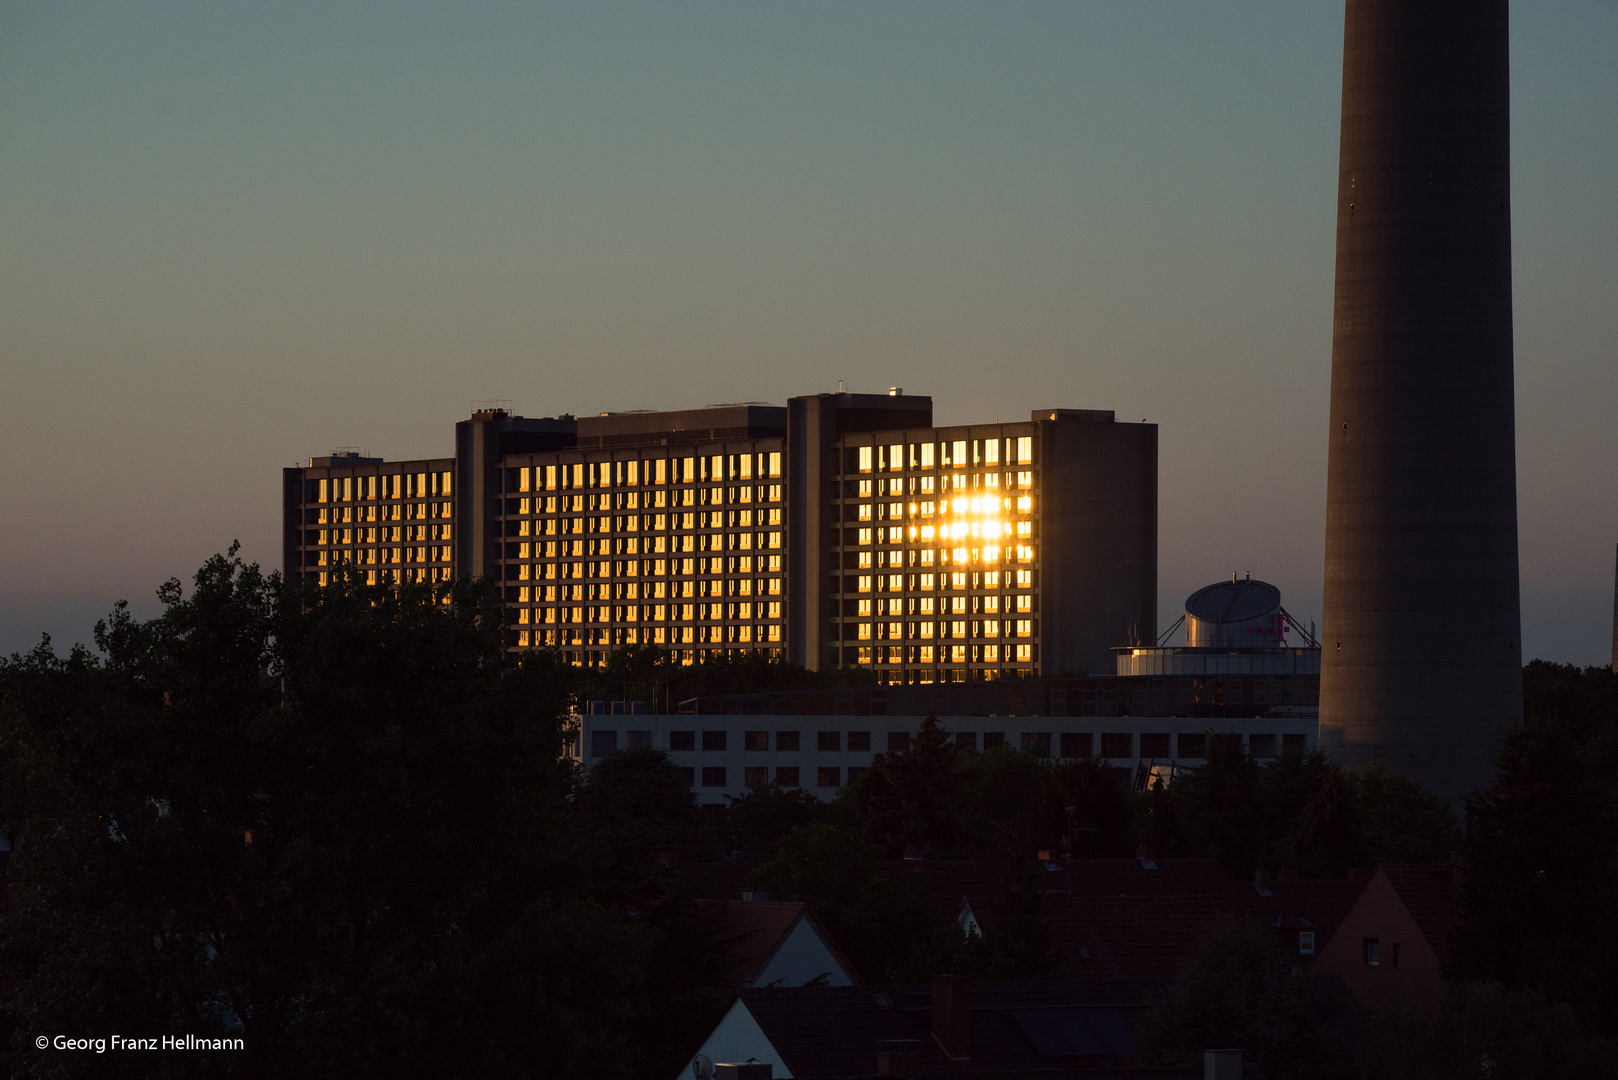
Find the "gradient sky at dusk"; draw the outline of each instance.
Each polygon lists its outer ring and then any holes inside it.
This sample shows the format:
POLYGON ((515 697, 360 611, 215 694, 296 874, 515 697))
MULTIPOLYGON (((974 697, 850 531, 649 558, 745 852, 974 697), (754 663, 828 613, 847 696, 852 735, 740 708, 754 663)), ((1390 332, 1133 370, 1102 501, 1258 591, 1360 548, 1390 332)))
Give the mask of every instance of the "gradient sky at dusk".
MULTIPOLYGON (((117 598, 153 614, 155 587, 239 539, 248 558, 279 563, 280 467, 348 445, 393 459, 452 453, 452 426, 476 399, 505 398, 526 415, 669 407, 895 385, 933 395, 940 424, 1020 417, 1039 407, 1110 408, 1160 424, 1160 612, 1166 626, 1190 591, 1239 569, 1277 584, 1294 615, 1320 618, 1342 3, 783 4, 33 3, 0 3, 0 652, 81 639, 117 598)), ((1618 505, 1618 62, 1618 3, 1516 3, 1513 21, 1514 221, 1523 636, 1526 655, 1591 664, 1608 659, 1618 505)))

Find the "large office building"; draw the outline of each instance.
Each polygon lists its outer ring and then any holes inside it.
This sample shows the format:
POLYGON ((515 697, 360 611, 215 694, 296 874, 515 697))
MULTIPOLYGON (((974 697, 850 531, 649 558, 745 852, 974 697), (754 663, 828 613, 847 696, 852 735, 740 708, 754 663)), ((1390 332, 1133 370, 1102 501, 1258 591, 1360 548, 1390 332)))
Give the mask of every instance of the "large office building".
POLYGON ((791 399, 785 407, 745 404, 691 409, 525 419, 491 407, 456 425, 454 458, 399 462, 339 453, 284 472, 285 568, 288 583, 325 582, 339 564, 352 564, 375 583, 489 575, 508 604, 511 648, 558 648, 574 664, 600 665, 616 647, 657 644, 689 664, 716 650, 764 650, 808 667, 869 666, 883 684, 902 685, 1112 671, 1114 646, 1156 638, 1156 428, 1092 410, 1036 409, 1028 421, 933 427, 931 399, 895 390, 886 395, 824 394, 791 399))

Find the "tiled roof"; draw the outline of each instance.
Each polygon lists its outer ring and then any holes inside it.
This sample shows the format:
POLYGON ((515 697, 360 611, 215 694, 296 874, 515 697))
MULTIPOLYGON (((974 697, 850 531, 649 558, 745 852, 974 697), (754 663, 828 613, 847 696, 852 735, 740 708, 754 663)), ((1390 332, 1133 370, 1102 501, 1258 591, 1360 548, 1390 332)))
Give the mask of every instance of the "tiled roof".
POLYGON ((1383 864, 1378 868, 1386 877, 1441 962, 1447 964, 1451 959, 1450 936, 1458 921, 1454 908, 1454 868, 1444 863, 1412 864, 1383 864))
POLYGON ((727 989, 736 990, 752 983, 806 910, 803 903, 736 900, 715 902, 721 926, 720 937, 737 963, 729 973, 727 989))
MULTIPOLYGON (((766 988, 741 990, 740 997, 783 1060, 780 1064, 801 1080, 874 1075, 879 1051, 933 1055, 931 989, 926 983, 856 987, 766 988)), ((1070 1073, 1086 1059, 1041 1055, 1015 1014, 1045 1010, 1095 1010, 1098 1018, 1114 1015, 1113 1029, 1120 1027, 1117 1018, 1143 1006, 1148 994, 1140 985, 1105 979, 1085 982, 975 983, 971 986, 971 1056, 973 1073, 1036 1073, 1058 1069, 1070 1073)), ((915 1072, 945 1071, 942 1059, 915 1072)), ((1107 1075, 1084 1068, 1083 1076, 1107 1075)), ((1141 1076, 1139 1070, 1120 1075, 1141 1076)))
POLYGON ((1364 881, 1345 878, 1325 879, 1286 879, 1263 882, 1262 888, 1271 895, 1263 895, 1251 882, 1239 882, 1235 885, 1239 909, 1268 925, 1281 925, 1289 928, 1312 928, 1317 932, 1316 949, 1320 949, 1345 916, 1364 885, 1364 881), (1309 924, 1304 927, 1297 920, 1309 924))
MULTIPOLYGON (((1075 978, 1102 976, 1154 983, 1168 982, 1180 969, 1213 922, 1234 917, 1239 912, 1234 885, 1213 859, 1157 859, 1157 869, 1149 869, 1139 860, 1080 860, 1062 879, 1072 892, 1042 894, 1042 910, 1052 929, 1052 945, 1062 956, 1064 973, 1075 978)), ((972 911, 981 924, 993 918, 993 902, 988 895, 970 898, 972 911)))

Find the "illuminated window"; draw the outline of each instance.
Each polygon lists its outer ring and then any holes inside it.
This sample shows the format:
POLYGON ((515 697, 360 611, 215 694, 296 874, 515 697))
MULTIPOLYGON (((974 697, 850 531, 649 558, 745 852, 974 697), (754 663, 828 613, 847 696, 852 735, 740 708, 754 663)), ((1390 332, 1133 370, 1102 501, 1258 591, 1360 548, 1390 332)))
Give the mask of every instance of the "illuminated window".
POLYGON ((862 617, 867 617, 871 616, 873 607, 873 601, 869 599, 861 599, 856 601, 858 615, 862 617))
POLYGON ((1032 595, 1026 594, 1016 596, 1016 610, 1020 613, 1032 611, 1032 595))
MULTIPOLYGON (((958 590, 965 589, 967 586, 966 581, 967 575, 963 572, 951 574, 951 587, 958 590)), ((964 603, 964 598, 956 598, 957 602, 964 603)))
POLYGON ((1023 436, 1016 439, 1017 464, 1032 464, 1032 436, 1023 436))
POLYGON ((1032 633, 1032 620, 1018 620, 1016 626, 1017 636, 1022 637, 1029 637, 1032 633))
POLYGON ((866 503, 858 504, 857 513, 857 520, 862 521, 869 521, 873 519, 873 504, 866 503))
POLYGON ((950 444, 950 464, 958 469, 967 465, 967 441, 959 440, 950 444))
POLYGON ((873 530, 870 528, 862 528, 858 530, 858 544, 863 545, 870 545, 873 541, 873 530))
POLYGON ((1032 511, 1032 496, 1019 496, 1016 501, 1018 513, 1027 513, 1032 511))
POLYGON ((871 472, 873 468, 873 447, 868 446, 858 447, 857 457, 858 459, 858 470, 861 472, 871 472))
POLYGON ((1017 524, 1017 536, 1020 538, 1029 538, 1032 534, 1032 523, 1027 521, 1019 521, 1017 524))

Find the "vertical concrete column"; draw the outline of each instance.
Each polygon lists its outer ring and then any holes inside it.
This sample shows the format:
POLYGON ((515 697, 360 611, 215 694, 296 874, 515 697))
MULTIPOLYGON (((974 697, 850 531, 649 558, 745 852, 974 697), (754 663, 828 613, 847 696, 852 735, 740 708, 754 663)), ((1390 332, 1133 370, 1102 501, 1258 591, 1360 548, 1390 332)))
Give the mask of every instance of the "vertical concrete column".
POLYGON ((1501 732, 1521 714, 1521 664, 1515 481, 1509 169, 1508 10, 1506 0, 1348 0, 1346 10, 1329 443, 1321 711, 1321 742, 1353 766, 1377 759, 1453 797, 1490 782, 1501 732))

